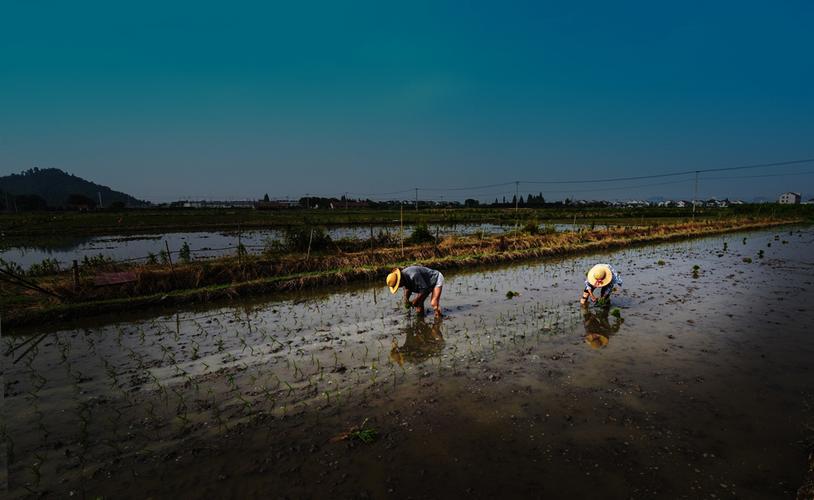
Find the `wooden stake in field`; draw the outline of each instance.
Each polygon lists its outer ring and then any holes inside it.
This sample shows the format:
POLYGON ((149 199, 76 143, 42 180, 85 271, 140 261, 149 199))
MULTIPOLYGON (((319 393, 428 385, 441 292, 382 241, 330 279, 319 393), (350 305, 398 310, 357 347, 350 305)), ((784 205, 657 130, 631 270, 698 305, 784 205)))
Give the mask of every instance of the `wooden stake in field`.
POLYGON ((73 271, 74 291, 78 291, 79 287, 79 271, 78 262, 77 260, 73 260, 73 267, 72 265, 73 271))
POLYGON ((167 254, 167 258, 170 265, 173 282, 175 282, 174 266, 172 261, 170 249, 167 240, 165 240, 165 246, 167 254))
POLYGON ((239 266, 242 266, 242 257, 241 238, 240 227, 238 224, 237 241, 237 252, 238 256, 239 266))
POLYGON ((306 261, 310 259, 310 253, 312 242, 314 231, 314 229, 311 229, 309 237, 309 241, 307 251, 306 261))
POLYGON ((401 252, 402 258, 404 255, 404 248, 403 227, 403 204, 404 203, 400 204, 400 236, 401 248, 401 252))

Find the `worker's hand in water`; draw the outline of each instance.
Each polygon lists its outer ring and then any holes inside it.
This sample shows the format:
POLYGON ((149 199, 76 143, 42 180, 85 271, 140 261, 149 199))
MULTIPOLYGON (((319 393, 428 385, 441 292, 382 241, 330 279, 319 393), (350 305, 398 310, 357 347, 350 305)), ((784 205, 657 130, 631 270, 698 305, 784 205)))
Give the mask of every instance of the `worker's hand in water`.
POLYGON ((406 309, 410 310, 412 306, 413 308, 413 304, 408 300, 407 299, 404 303, 405 310, 406 309))

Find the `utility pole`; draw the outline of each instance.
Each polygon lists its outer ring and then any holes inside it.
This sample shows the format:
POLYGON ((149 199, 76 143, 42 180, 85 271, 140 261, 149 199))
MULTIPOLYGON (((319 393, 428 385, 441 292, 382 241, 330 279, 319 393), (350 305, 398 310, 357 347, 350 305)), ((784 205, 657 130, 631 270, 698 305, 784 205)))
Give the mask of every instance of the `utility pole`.
POLYGON ((417 212, 418 210, 418 188, 415 188, 415 206, 417 212))
POLYGON ((698 185, 698 181, 699 171, 695 170, 695 175, 694 190, 692 215, 693 221, 695 218, 696 207, 697 201, 698 185))
POLYGON ((345 205, 345 210, 347 210, 348 206, 348 198, 347 200, 348 193, 346 192, 344 193, 345 205))
POLYGON ((519 181, 515 181, 516 186, 515 201, 516 223, 516 231, 519 226, 519 213, 518 209, 519 197, 519 181))
POLYGON ((101 193, 100 191, 97 191, 99 202, 99 207, 100 209, 103 208, 102 198, 101 193))

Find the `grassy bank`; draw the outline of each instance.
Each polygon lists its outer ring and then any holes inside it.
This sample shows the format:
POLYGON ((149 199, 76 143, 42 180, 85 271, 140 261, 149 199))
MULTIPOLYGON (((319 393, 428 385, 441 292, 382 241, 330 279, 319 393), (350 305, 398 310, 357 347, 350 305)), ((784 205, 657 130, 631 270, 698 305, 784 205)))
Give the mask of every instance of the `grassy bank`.
MULTIPOLYGON (((323 210, 291 209, 271 211, 260 211, 249 209, 131 209, 133 210, 75 212, 59 211, 0 214, 0 231, 5 239, 17 239, 29 237, 119 235, 176 231, 182 232, 215 230, 226 231, 246 230, 306 225, 392 225, 400 220, 400 211, 379 209, 323 210)), ((422 208, 417 211, 405 205, 403 216, 405 224, 423 223, 454 224, 481 223, 510 224, 532 220, 544 222, 612 223, 616 224, 644 222, 648 219, 667 221, 685 220, 692 217, 692 210, 687 208, 638 208, 580 207, 563 205, 541 208, 521 208, 517 212, 512 208, 422 208)), ((696 219, 714 219, 748 216, 799 217, 814 218, 814 206, 762 204, 733 206, 726 208, 698 208, 696 219)))
POLYGON ((289 254, 231 257, 171 266, 164 265, 116 264, 115 271, 129 271, 135 275, 135 281, 123 285, 95 287, 90 273, 82 277, 78 288, 74 287, 72 275, 62 274, 42 277, 37 280, 38 285, 63 297, 62 301, 35 291, 4 287, 1 301, 3 326, 10 327, 52 320, 83 317, 145 307, 199 302, 257 294, 347 283, 353 281, 380 280, 392 267, 418 263, 444 270, 529 259, 571 255, 579 253, 620 248, 637 244, 654 243, 737 231, 757 229, 802 221, 798 219, 730 219, 718 221, 691 222, 601 230, 542 234, 521 234, 491 237, 448 237, 440 241, 404 247, 387 247, 348 252, 336 249, 315 255, 289 254))

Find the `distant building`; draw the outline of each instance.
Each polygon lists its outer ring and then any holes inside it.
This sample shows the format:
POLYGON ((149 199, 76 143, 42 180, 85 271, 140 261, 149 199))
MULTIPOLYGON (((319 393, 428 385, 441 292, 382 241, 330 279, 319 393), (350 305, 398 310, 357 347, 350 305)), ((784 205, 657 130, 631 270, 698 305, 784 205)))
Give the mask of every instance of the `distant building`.
POLYGON ((781 204, 800 204, 801 200, 801 194, 793 192, 787 192, 780 195, 778 202, 781 204))
POLYGON ((299 206, 299 200, 271 200, 269 201, 259 201, 254 204, 255 209, 260 210, 269 210, 291 208, 295 208, 299 206))

